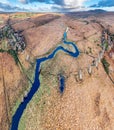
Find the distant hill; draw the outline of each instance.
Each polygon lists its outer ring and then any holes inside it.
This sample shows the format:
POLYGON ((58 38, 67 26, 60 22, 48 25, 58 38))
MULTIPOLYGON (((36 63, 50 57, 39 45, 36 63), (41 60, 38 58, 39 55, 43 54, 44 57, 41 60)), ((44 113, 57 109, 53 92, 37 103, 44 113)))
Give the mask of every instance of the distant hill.
POLYGON ((94 10, 90 10, 87 12, 96 13, 106 13, 108 11, 100 9, 96 9, 94 10))
POLYGON ((66 13, 67 16, 71 17, 75 17, 79 18, 77 17, 86 18, 90 16, 95 16, 99 14, 101 14, 101 15, 109 12, 106 11, 101 9, 96 9, 94 10, 84 11, 72 12, 66 13))

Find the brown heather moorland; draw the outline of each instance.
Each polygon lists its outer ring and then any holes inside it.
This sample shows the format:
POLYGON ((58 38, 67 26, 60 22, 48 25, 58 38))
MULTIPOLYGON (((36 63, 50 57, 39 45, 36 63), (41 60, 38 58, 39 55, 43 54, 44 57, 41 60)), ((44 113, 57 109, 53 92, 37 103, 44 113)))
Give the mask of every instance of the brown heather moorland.
MULTIPOLYGON (((96 66, 98 67, 92 66, 92 75, 88 74, 87 68, 92 64, 95 58, 97 58, 99 53, 102 49, 100 46, 102 37, 102 30, 108 30, 113 36, 114 32, 114 12, 102 13, 101 14, 82 12, 79 16, 77 13, 67 14, 56 14, 52 13, 48 14, 32 14, 20 13, 10 14, 10 20, 12 26, 16 31, 20 31, 25 38, 26 44, 26 49, 18 54, 19 59, 25 69, 24 73, 19 65, 16 65, 14 60, 11 55, 5 52, 0 54, 0 130, 9 130, 11 125, 11 121, 12 117, 16 110, 18 106, 21 102, 26 92, 30 91, 31 84, 28 80, 27 76, 34 82, 34 73, 36 64, 35 60, 39 58, 47 55, 51 53, 56 47, 60 45, 72 51, 73 51, 72 46, 63 44, 62 41, 63 34, 66 28, 69 27, 68 36, 68 40, 75 42, 81 53, 78 58, 74 58, 65 53, 61 51, 58 52, 53 59, 42 63, 41 67, 41 71, 40 78, 41 84, 39 89, 31 100, 23 114, 19 124, 19 130, 114 130, 114 62, 114 40, 110 49, 105 52, 104 56, 107 62, 110 64, 109 69, 109 74, 108 76, 101 62, 96 66), (61 95, 59 88, 59 83, 58 76, 61 72, 65 78, 65 88, 63 93, 61 95), (81 80, 79 79, 78 74, 79 70, 81 70, 83 79, 81 80)), ((0 27, 4 26, 9 16, 9 14, 0 14, 0 18, 4 21, 0 23, 0 27)), ((0 41, 0 48, 2 45, 0 41)))

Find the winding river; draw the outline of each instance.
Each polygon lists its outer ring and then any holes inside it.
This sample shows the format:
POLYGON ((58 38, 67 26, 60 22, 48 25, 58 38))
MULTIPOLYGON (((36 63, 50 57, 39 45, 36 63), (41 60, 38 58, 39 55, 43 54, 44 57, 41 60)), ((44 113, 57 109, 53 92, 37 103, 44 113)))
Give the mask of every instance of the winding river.
MULTIPOLYGON (((36 65, 35 74, 34 83, 33 83, 31 88, 27 95, 27 98, 26 96, 21 104, 20 104, 12 118, 12 120, 11 129, 9 130, 18 130, 18 126, 23 113, 27 106, 27 105, 31 100, 34 95, 38 90, 40 86, 40 81, 39 77, 40 75, 40 71, 41 63, 43 63, 43 62, 51 59, 55 56, 57 52, 61 50, 65 52, 71 56, 74 57, 78 57, 79 55, 79 51, 76 45, 72 42, 68 42, 67 39, 67 32, 64 32, 63 39, 63 44, 67 44, 72 45, 75 51, 76 52, 72 52, 68 50, 63 48, 62 46, 58 46, 49 56, 37 59, 36 61, 36 65)), ((64 85, 64 81, 62 78, 61 83, 62 81, 61 85, 64 85)), ((62 90, 60 91, 63 91, 64 86, 61 86, 62 90)))

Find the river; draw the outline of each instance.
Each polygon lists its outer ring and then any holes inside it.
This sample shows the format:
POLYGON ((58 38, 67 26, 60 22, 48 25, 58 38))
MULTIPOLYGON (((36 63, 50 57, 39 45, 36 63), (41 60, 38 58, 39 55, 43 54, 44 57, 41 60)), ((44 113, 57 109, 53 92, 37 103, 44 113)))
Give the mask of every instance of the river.
MULTIPOLYGON (((68 42, 67 39, 67 32, 64 32, 63 39, 63 44, 67 44, 72 45, 75 51, 76 52, 72 52, 63 48, 62 46, 58 46, 51 54, 46 57, 40 58, 36 60, 36 65, 35 74, 34 83, 33 83, 31 88, 27 95, 24 99, 23 102, 21 102, 15 113, 12 118, 11 129, 9 130, 18 130, 18 127, 19 123, 24 111, 26 108, 28 104, 31 100, 34 95, 38 90, 40 86, 40 81, 39 77, 40 75, 40 71, 41 63, 43 63, 43 62, 51 59, 55 56, 57 52, 61 50, 65 52, 71 56, 74 57, 78 57, 79 55, 80 54, 78 49, 76 45, 72 42, 68 42)), ((61 85, 62 90, 60 91, 63 91, 63 87, 65 86, 62 87, 61 85)), ((65 84, 63 83, 62 83, 63 85, 65 84)), ((63 80, 62 82, 64 82, 63 80)))

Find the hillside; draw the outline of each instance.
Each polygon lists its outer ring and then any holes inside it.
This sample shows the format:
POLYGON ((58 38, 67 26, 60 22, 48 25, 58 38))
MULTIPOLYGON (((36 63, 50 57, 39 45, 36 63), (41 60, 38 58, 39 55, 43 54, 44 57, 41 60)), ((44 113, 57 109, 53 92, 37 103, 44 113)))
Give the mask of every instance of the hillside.
MULTIPOLYGON (((68 26, 69 30, 67 34, 68 41, 73 41, 80 51, 80 55, 76 58, 70 56, 62 51, 57 52, 57 53, 53 59, 46 61, 41 64, 40 75, 40 80, 41 84, 39 90, 35 94, 27 106, 23 114, 19 124, 19 130, 90 130, 96 129, 97 130, 110 130, 114 129, 114 80, 114 23, 113 25, 114 18, 114 14, 112 13, 103 12, 103 14, 95 15, 87 14, 87 16, 83 13, 79 15, 75 14, 75 13, 71 15, 67 14, 29 14, 22 13, 10 14, 10 23, 15 32, 24 37, 26 45, 25 49, 18 52, 17 55, 20 61, 17 65, 11 54, 8 53, 8 49, 12 49, 11 47, 7 46, 8 42, 8 38, 0 40, 0 46, 5 52, 0 52, 0 107, 1 105, 0 114, 0 130, 8 130, 11 126, 12 117, 16 111, 19 105, 27 95, 34 81, 36 63, 36 59, 47 56, 55 50, 59 45, 70 51, 74 51, 72 46, 63 44, 62 38, 65 30, 68 26), (59 74, 62 74, 65 78, 65 87, 63 93, 61 93, 59 88, 60 84, 59 78, 59 74), (99 58, 102 51, 103 53, 103 46, 105 46, 105 51, 99 60, 99 58), (110 66, 106 66, 107 63, 110 66)), ((0 27, 4 26, 9 16, 8 14, 0 14, 1 22, 0 23, 0 27)), ((15 52, 17 50, 13 48, 15 52)))

